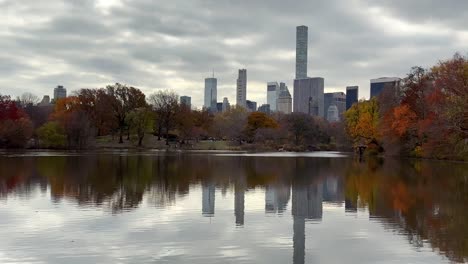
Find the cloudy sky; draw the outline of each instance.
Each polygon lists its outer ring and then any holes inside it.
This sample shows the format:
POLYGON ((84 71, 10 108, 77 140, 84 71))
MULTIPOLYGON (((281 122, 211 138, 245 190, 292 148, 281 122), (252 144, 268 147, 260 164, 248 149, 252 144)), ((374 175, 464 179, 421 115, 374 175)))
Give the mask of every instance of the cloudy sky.
POLYGON ((266 100, 266 81, 285 81, 292 91, 292 80, 294 76, 295 42, 295 26, 303 24, 309 26, 309 76, 325 77, 325 91, 344 91, 346 85, 360 85, 360 97, 369 97, 369 79, 384 76, 404 76, 413 65, 428 67, 443 59, 450 58, 456 51, 468 54, 468 0, 328 0, 324 1, 302 0, 289 1, 279 0, 99 0, 0 0, 0 93, 16 96, 24 92, 31 92, 41 97, 45 94, 52 95, 54 86, 61 84, 71 91, 81 88, 95 88, 118 82, 138 87, 148 94, 160 89, 173 89, 180 95, 190 95, 195 106, 202 106, 204 78, 211 76, 213 68, 218 79, 218 101, 227 96, 235 104, 235 87, 238 68, 246 68, 248 73, 248 98, 263 104, 266 100))

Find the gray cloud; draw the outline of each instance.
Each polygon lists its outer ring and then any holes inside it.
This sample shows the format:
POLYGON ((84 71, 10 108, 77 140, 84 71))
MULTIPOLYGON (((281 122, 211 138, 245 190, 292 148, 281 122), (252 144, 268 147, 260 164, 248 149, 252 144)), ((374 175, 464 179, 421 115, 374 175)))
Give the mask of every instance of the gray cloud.
POLYGON ((203 80, 214 68, 219 84, 218 99, 227 96, 235 104, 235 85, 238 68, 248 68, 248 97, 261 103, 265 102, 266 81, 285 81, 291 88, 294 75, 295 26, 302 24, 309 26, 309 76, 324 76, 327 91, 344 90, 346 85, 358 84, 361 88, 360 97, 368 97, 369 79, 382 76, 403 76, 413 65, 431 66, 441 59, 448 58, 458 51, 465 53, 468 39, 468 1, 454 1, 418 0, 414 1, 366 0, 296 1, 292 3, 280 0, 258 1, 230 1, 200 0, 188 1, 178 0, 159 2, 149 0, 133 1, 126 0, 74 1, 46 0, 33 2, 27 1, 0 0, 0 8, 5 11, 0 14, 0 50, 0 93, 15 95, 28 90, 39 95, 50 93, 55 85, 63 83, 70 91, 84 87, 101 87, 110 83, 121 82, 140 87, 146 93, 168 88, 181 94, 194 96, 192 100, 199 107, 203 102, 203 80))

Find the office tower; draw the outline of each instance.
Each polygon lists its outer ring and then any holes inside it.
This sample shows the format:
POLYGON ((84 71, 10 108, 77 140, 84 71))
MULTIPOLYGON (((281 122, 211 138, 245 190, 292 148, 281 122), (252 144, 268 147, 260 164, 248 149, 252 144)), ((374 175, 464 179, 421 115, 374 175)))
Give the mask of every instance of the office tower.
POLYGON ((276 111, 277 107, 277 101, 279 93, 279 88, 280 88, 277 82, 268 82, 267 85, 267 104, 269 104, 271 112, 272 111, 276 111))
POLYGON ((371 79, 370 81, 371 85, 370 90, 370 98, 378 96, 386 87, 397 90, 400 86, 401 79, 397 77, 380 77, 382 78, 375 79, 371 79))
POLYGON ((215 185, 212 183, 204 183, 202 187, 202 215, 205 216, 213 216, 215 212, 215 185))
POLYGON ((292 111, 292 98, 288 89, 287 86, 282 87, 284 88, 280 88, 280 93, 278 97, 277 104, 277 111, 280 112, 287 114, 290 114, 292 111))
POLYGON ((205 78, 205 93, 204 104, 204 108, 209 109, 209 110, 214 112, 216 111, 217 95, 217 79, 215 78, 205 78))
POLYGON ((315 116, 324 117, 324 79, 319 77, 314 78, 296 79, 294 81, 294 89, 293 112, 300 112, 315 116))
POLYGON ((257 111, 257 102, 248 100, 246 102, 247 110, 251 112, 253 112, 257 111))
POLYGON ((325 93, 324 96, 324 108, 325 112, 324 118, 328 119, 328 113, 329 107, 334 104, 337 108, 338 118, 339 116, 340 120, 342 115, 346 109, 346 95, 342 92, 335 92, 333 93, 325 93))
POLYGON ((307 73, 308 39, 308 28, 305 26, 298 26, 296 29, 296 75, 295 79, 300 79, 307 78, 307 73))
POLYGON ((41 101, 38 105, 41 106, 46 106, 50 104, 50 97, 48 95, 44 95, 42 100, 41 101))
POLYGON ((187 96, 181 96, 180 99, 180 104, 185 106, 190 109, 191 107, 191 97, 187 96))
POLYGON ((346 110, 348 110, 353 104, 358 102, 358 93, 359 87, 357 86, 347 86, 346 89, 346 110))
POLYGON ((266 114, 270 114, 271 110, 270 105, 268 104, 263 104, 259 107, 258 108, 258 112, 261 112, 266 114))
POLYGON ((327 121, 332 122, 338 122, 340 120, 337 106, 333 104, 331 105, 330 105, 327 111, 327 118, 326 116, 327 121))
POLYGON ((237 84, 236 101, 237 106, 241 106, 245 108, 247 107, 246 101, 247 85, 247 73, 246 69, 239 69, 239 75, 237 80, 237 84))
POLYGON ((65 87, 64 89, 64 87, 60 85, 55 88, 54 89, 54 100, 55 102, 59 99, 68 97, 67 96, 67 92, 65 87))
POLYGON ((216 111, 218 112, 222 112, 223 104, 222 102, 218 102, 216 105, 216 111))
POLYGON ((224 112, 230 110, 230 105, 229 101, 227 97, 224 97, 222 105, 222 112, 224 112))

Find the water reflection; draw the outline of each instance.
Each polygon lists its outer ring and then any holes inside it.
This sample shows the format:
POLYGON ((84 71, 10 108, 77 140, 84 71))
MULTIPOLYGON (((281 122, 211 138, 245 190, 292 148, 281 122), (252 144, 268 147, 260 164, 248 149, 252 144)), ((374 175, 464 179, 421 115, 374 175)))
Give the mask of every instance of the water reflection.
MULTIPOLYGON (((468 261, 468 172, 466 164, 416 161, 408 162, 373 160, 363 163, 348 159, 297 157, 293 158, 201 155, 193 154, 161 155, 136 155, 91 154, 79 156, 0 157, 0 203, 11 198, 19 198, 25 201, 34 201, 34 192, 38 187, 42 195, 50 194, 50 200, 57 204, 65 200, 70 201, 83 208, 101 208, 115 215, 133 211, 144 206, 164 209, 168 211, 182 198, 200 195, 196 202, 201 205, 201 216, 217 219, 218 210, 224 211, 224 206, 232 206, 234 213, 234 222, 228 224, 248 228, 249 212, 255 213, 253 206, 258 202, 262 203, 261 209, 265 216, 283 217, 289 209, 292 217, 290 239, 293 264, 304 263, 313 253, 307 254, 307 241, 315 239, 312 228, 323 225, 324 205, 329 205, 349 214, 357 215, 360 208, 368 211, 370 222, 380 223, 385 229, 394 230, 415 248, 429 247, 452 261, 459 262, 468 261), (262 200, 246 203, 250 191, 262 190, 262 200), (231 205, 223 204, 231 192, 231 205), (220 190, 223 196, 215 197, 220 190)), ((223 252, 240 252, 233 249, 242 245, 229 245, 223 252)), ((262 227, 266 230, 270 227, 266 224, 262 227)))

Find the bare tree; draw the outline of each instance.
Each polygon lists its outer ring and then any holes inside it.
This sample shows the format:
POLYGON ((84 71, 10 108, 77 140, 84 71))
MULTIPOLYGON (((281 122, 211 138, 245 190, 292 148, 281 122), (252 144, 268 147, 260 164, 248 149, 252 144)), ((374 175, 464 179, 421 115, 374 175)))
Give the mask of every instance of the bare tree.
POLYGON ((18 99, 21 105, 24 107, 31 105, 35 105, 39 103, 40 101, 40 100, 38 96, 28 92, 26 92, 22 94, 18 99))
POLYGON ((155 113, 155 129, 158 135, 158 140, 160 140, 163 129, 166 137, 166 144, 168 144, 169 131, 175 127, 177 123, 175 116, 177 114, 179 105, 178 104, 178 95, 171 91, 159 91, 149 96, 148 101, 152 108, 155 113))

